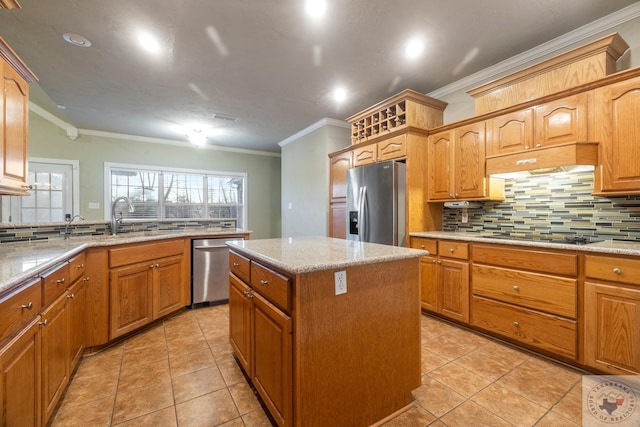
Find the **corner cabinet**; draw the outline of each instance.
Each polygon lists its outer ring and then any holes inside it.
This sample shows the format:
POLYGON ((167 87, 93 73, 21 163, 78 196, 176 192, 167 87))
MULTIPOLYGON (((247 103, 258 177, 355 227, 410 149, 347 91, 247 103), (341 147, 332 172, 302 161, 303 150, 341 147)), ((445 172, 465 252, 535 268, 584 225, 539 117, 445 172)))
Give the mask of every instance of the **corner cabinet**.
POLYGON ((183 238, 178 240, 132 245, 109 250, 110 286, 110 339, 116 338, 148 324, 157 319, 180 309, 188 304, 189 287, 188 270, 184 261, 185 245, 183 238))
POLYGON ((609 196, 635 194, 640 194, 640 76, 599 88, 595 90, 596 120, 596 138, 600 141, 601 169, 596 171, 596 179, 594 185, 594 195, 609 196))
POLYGON ((28 195, 28 187, 27 183, 28 175, 28 114, 29 92, 28 82, 37 81, 36 77, 22 62, 5 42, 0 37, 0 70, 2 77, 0 84, 1 93, 0 118, 0 146, 1 150, 0 173, 0 195, 28 195))

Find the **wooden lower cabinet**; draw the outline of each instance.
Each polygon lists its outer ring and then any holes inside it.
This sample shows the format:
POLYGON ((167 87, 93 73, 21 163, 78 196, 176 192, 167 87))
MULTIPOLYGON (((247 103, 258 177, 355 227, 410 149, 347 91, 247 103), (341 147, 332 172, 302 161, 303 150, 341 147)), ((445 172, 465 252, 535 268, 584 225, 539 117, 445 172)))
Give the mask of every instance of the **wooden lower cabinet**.
POLYGON ((156 319, 176 311, 184 307, 184 302, 183 267, 183 255, 171 257, 156 261, 153 271, 153 318, 156 319))
POLYGON ((585 285, 585 314, 584 361, 587 366, 612 374, 621 375, 636 375, 640 373, 640 287, 624 287, 616 285, 587 281, 585 285))
POLYGON ((0 425, 4 426, 37 427, 42 425, 41 408, 41 348, 40 317, 36 317, 17 333, 0 351, 0 425))
POLYGON ((69 381, 69 375, 70 359, 68 326, 67 295, 63 294, 41 314, 42 320, 41 336, 42 342, 42 424, 46 425, 66 387, 69 381))
POLYGON ((90 279, 87 277, 82 277, 73 284, 69 289, 67 294, 68 328, 69 352, 70 368, 69 370, 71 374, 79 362, 85 347, 85 315, 87 299, 86 296, 86 283, 90 279))
POLYGON ((149 323, 153 320, 152 306, 153 292, 152 274, 153 266, 148 263, 142 263, 129 266, 112 269, 110 273, 110 295, 111 319, 110 338, 113 339, 132 331, 149 323))
POLYGON ((253 374, 251 344, 253 311, 252 306, 251 288, 236 276, 230 273, 229 307, 230 329, 230 342, 238 360, 250 379, 253 374))
POLYGON ((253 368, 252 381, 258 393, 262 398, 278 425, 292 425, 292 398, 293 394, 292 373, 293 369, 292 360, 292 319, 257 293, 254 293, 252 299, 254 304, 253 317, 253 368))

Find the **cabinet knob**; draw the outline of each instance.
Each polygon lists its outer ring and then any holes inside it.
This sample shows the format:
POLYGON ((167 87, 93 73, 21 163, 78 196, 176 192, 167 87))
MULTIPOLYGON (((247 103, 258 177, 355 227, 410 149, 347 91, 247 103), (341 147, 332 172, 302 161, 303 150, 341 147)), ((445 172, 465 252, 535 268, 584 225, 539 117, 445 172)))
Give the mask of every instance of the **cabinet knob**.
POLYGON ((513 324, 516 328, 517 327, 519 326, 519 322, 515 321, 514 320, 513 324))
POLYGON ((440 260, 438 260, 438 264, 442 264, 442 261, 440 260))
POLYGON ((65 282, 65 278, 61 278, 63 279, 56 280, 56 283, 60 284, 64 284, 65 282))
POLYGON ((46 326, 48 325, 48 319, 43 320, 45 321, 39 322, 39 325, 46 326))
POLYGON ((84 264, 82 263, 78 265, 76 265, 76 269, 77 268, 79 269, 84 268, 84 264))
POLYGON ((528 145, 523 148, 526 150, 530 149, 530 145, 529 147, 528 145))
POLYGON ((459 194, 457 193, 455 193, 455 198, 458 198, 459 196, 459 194))
POLYGON ((26 304, 21 305, 21 308, 24 309, 31 310, 33 308, 33 304, 34 303, 30 302, 29 303, 25 305, 26 304))
POLYGON ((540 142, 539 144, 538 142, 535 146, 536 148, 540 148, 541 146, 540 142))
POLYGON ((453 198, 453 194, 451 192, 449 195, 450 198, 453 198))
POLYGON ((450 253, 454 253, 455 249, 454 248, 450 248, 449 251, 450 253))
POLYGON ((617 267, 613 269, 613 272, 616 274, 621 274, 621 272, 620 268, 617 268, 617 267))
POLYGON ((158 264, 157 262, 155 265, 156 268, 159 268, 160 266, 159 262, 158 264))
POLYGON ((89 277, 85 277, 83 280, 86 282, 87 282, 91 279, 89 277))
POLYGON ((266 280, 261 280, 260 283, 261 285, 266 286, 269 282, 266 280))
POLYGON ((76 294, 72 293, 71 294, 67 296, 67 298, 72 299, 76 298, 75 297, 75 295, 76 294))
POLYGON ((433 258, 432 263, 436 263, 436 260, 434 259, 433 258))
POLYGON ((240 264, 236 262, 234 262, 233 265, 234 269, 235 268, 239 267, 240 264))
POLYGON ((421 249, 425 249, 425 245, 423 244, 421 245, 420 246, 421 249))
POLYGON ((518 285, 514 285, 513 288, 513 290, 517 292, 518 290, 519 292, 519 287, 518 285))
POLYGON ((150 264, 149 267, 150 268, 154 268, 154 264, 150 264))

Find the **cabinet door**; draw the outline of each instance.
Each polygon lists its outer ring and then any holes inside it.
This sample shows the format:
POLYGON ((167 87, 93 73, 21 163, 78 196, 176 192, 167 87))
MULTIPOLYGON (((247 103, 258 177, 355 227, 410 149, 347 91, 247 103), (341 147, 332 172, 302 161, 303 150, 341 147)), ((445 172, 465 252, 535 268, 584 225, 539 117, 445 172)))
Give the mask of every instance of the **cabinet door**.
POLYGON ((71 363, 69 371, 72 372, 79 361, 85 346, 84 334, 85 322, 86 288, 85 284, 89 278, 82 277, 73 284, 70 288, 67 295, 68 300, 67 309, 69 349, 70 355, 69 359, 71 363))
POLYGON ((0 367, 2 371, 0 378, 0 426, 10 426, 38 427, 42 425, 41 418, 41 365, 40 317, 36 317, 14 338, 0 351, 0 367))
POLYGON ((250 295, 251 288, 232 274, 229 277, 229 308, 230 342, 239 361, 248 376, 251 378, 252 374, 251 355, 252 357, 251 346, 252 303, 250 295))
POLYGON ((330 206, 330 220, 329 237, 337 238, 346 239, 346 203, 332 203, 330 206))
POLYGON ((42 327, 41 331, 42 341, 42 424, 46 425, 69 381, 70 354, 68 341, 68 324, 66 307, 67 297, 66 293, 61 296, 42 313, 42 327))
POLYGON ((454 198, 459 198, 463 199, 472 198, 480 198, 485 197, 486 193, 485 160, 485 122, 479 122, 455 129, 454 178, 454 198))
POLYGON ((452 136, 450 130, 429 136, 428 141, 428 175, 429 179, 428 186, 428 196, 429 200, 438 200, 449 199, 453 197, 452 187, 453 171, 453 166, 452 136))
POLYGON ((27 194, 27 164, 28 154, 27 150, 28 120, 28 105, 29 89, 27 83, 10 67, 3 64, 3 69, 4 108, 1 115, 2 125, 4 131, 1 137, 2 159, 0 182, 0 187, 4 193, 27 194))
POLYGON ((331 203, 340 202, 346 201, 347 187, 346 179, 347 175, 347 170, 352 167, 352 151, 348 151, 330 157, 330 191, 331 203))
POLYGON ((157 319, 180 309, 183 307, 183 292, 185 284, 183 282, 183 256, 174 256, 176 257, 164 258, 156 261, 153 270, 153 281, 154 285, 153 296, 154 301, 153 306, 153 318, 157 319))
POLYGON ((253 333, 254 366, 252 380, 256 389, 278 425, 292 426, 292 397, 293 393, 292 376, 292 319, 267 301, 258 294, 254 294, 253 300, 254 304, 253 333))
POLYGON ((439 305, 438 309, 439 313, 445 316, 465 323, 469 323, 469 266, 467 262, 462 262, 442 259, 439 263, 439 305))
POLYGON ((377 144, 369 144, 369 145, 362 147, 354 149, 353 154, 353 166, 355 167, 377 162, 377 144))
POLYGON ((437 262, 436 258, 430 257, 422 257, 420 264, 421 297, 421 308, 429 311, 436 312, 437 310, 437 262))
POLYGON ((532 148, 534 133, 533 113, 531 109, 527 109, 506 114, 492 119, 488 121, 487 150, 487 155, 500 155, 523 151, 532 148))
POLYGON ((555 101, 549 102, 539 106, 535 107, 535 139, 534 148, 546 147, 564 143, 589 140, 588 133, 590 127, 588 121, 588 108, 587 93, 582 93, 555 101))
POLYGON ((627 375, 640 373, 640 289, 635 289, 589 282, 585 282, 585 311, 584 340, 585 364, 592 367, 612 374, 627 375))
POLYGON ((596 114, 596 137, 600 142, 600 152, 602 156, 602 173, 601 182, 596 182, 594 192, 631 192, 636 193, 640 191, 640 77, 597 89, 595 93, 595 104, 600 109, 596 114))
POLYGON ((154 264, 150 262, 110 270, 110 340, 120 336, 147 324, 152 321, 153 273, 154 264))

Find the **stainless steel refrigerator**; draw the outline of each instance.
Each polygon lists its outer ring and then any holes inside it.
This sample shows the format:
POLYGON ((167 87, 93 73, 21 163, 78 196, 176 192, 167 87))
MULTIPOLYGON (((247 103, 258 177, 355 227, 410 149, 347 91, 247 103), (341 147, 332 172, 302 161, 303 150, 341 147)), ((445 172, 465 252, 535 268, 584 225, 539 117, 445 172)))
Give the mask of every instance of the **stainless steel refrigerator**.
POLYGON ((405 246, 405 187, 406 167, 404 163, 393 161, 385 161, 351 169, 347 173, 347 239, 352 240, 400 246, 405 246))

